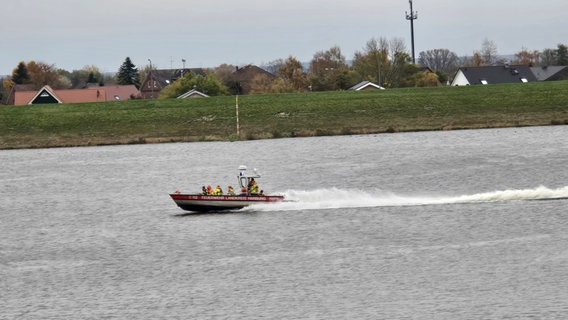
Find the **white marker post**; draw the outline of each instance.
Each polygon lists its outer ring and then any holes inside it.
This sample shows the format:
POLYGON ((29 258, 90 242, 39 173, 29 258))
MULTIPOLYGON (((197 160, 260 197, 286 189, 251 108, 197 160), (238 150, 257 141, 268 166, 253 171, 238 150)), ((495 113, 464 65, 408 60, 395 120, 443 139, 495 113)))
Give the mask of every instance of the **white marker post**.
POLYGON ((241 136, 240 135, 239 121, 238 104, 238 94, 236 97, 236 123, 237 137, 241 136))

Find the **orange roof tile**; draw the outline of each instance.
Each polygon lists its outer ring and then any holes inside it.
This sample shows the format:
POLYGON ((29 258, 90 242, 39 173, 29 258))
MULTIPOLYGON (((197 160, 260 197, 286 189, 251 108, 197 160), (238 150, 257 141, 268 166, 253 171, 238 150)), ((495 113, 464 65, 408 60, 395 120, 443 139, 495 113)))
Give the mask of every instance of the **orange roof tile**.
POLYGON ((17 91, 13 92, 14 96, 14 105, 22 105, 29 104, 43 89, 47 90, 59 100, 63 103, 105 102, 103 101, 127 100, 139 96, 139 92, 134 85, 116 85, 112 86, 92 87, 82 89, 75 89, 53 90, 49 86, 45 86, 37 91, 17 91))

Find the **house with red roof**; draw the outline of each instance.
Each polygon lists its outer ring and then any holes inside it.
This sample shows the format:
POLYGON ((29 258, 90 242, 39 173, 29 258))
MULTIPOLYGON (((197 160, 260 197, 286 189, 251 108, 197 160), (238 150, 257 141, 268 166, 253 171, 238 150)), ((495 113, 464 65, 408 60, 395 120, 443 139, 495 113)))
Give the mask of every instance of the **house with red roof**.
POLYGON ((30 90, 29 87, 16 85, 12 89, 7 100, 7 104, 12 105, 46 104, 59 103, 74 103, 97 102, 116 101, 133 99, 139 97, 139 92, 135 85, 115 85, 107 86, 89 87, 82 89, 69 89, 55 90, 47 85, 38 90, 30 90))

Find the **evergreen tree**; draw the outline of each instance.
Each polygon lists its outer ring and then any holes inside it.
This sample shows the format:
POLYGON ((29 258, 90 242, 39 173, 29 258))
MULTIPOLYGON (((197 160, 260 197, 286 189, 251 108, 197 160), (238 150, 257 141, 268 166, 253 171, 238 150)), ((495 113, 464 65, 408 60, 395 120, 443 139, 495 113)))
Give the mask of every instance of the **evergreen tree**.
POLYGON ((125 60, 121 66, 117 75, 117 83, 121 85, 125 85, 134 84, 138 89, 140 86, 140 77, 138 71, 136 67, 132 62, 128 56, 125 60))
POLYGON ((98 82, 98 81, 93 72, 90 72, 88 76, 87 83, 94 83, 98 82))
POLYGON ((28 83, 30 79, 29 73, 26 65, 23 61, 18 64, 17 68, 13 70, 12 77, 12 81, 16 84, 23 84, 28 83))

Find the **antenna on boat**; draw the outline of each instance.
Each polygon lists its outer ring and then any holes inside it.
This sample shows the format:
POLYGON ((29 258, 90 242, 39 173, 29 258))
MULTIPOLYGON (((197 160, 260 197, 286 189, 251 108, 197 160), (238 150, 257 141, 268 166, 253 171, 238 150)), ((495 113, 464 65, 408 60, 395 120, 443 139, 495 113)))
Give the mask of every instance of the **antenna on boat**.
POLYGON ((240 165, 239 168, 239 176, 244 176, 247 169, 248 168, 244 165, 240 165))

